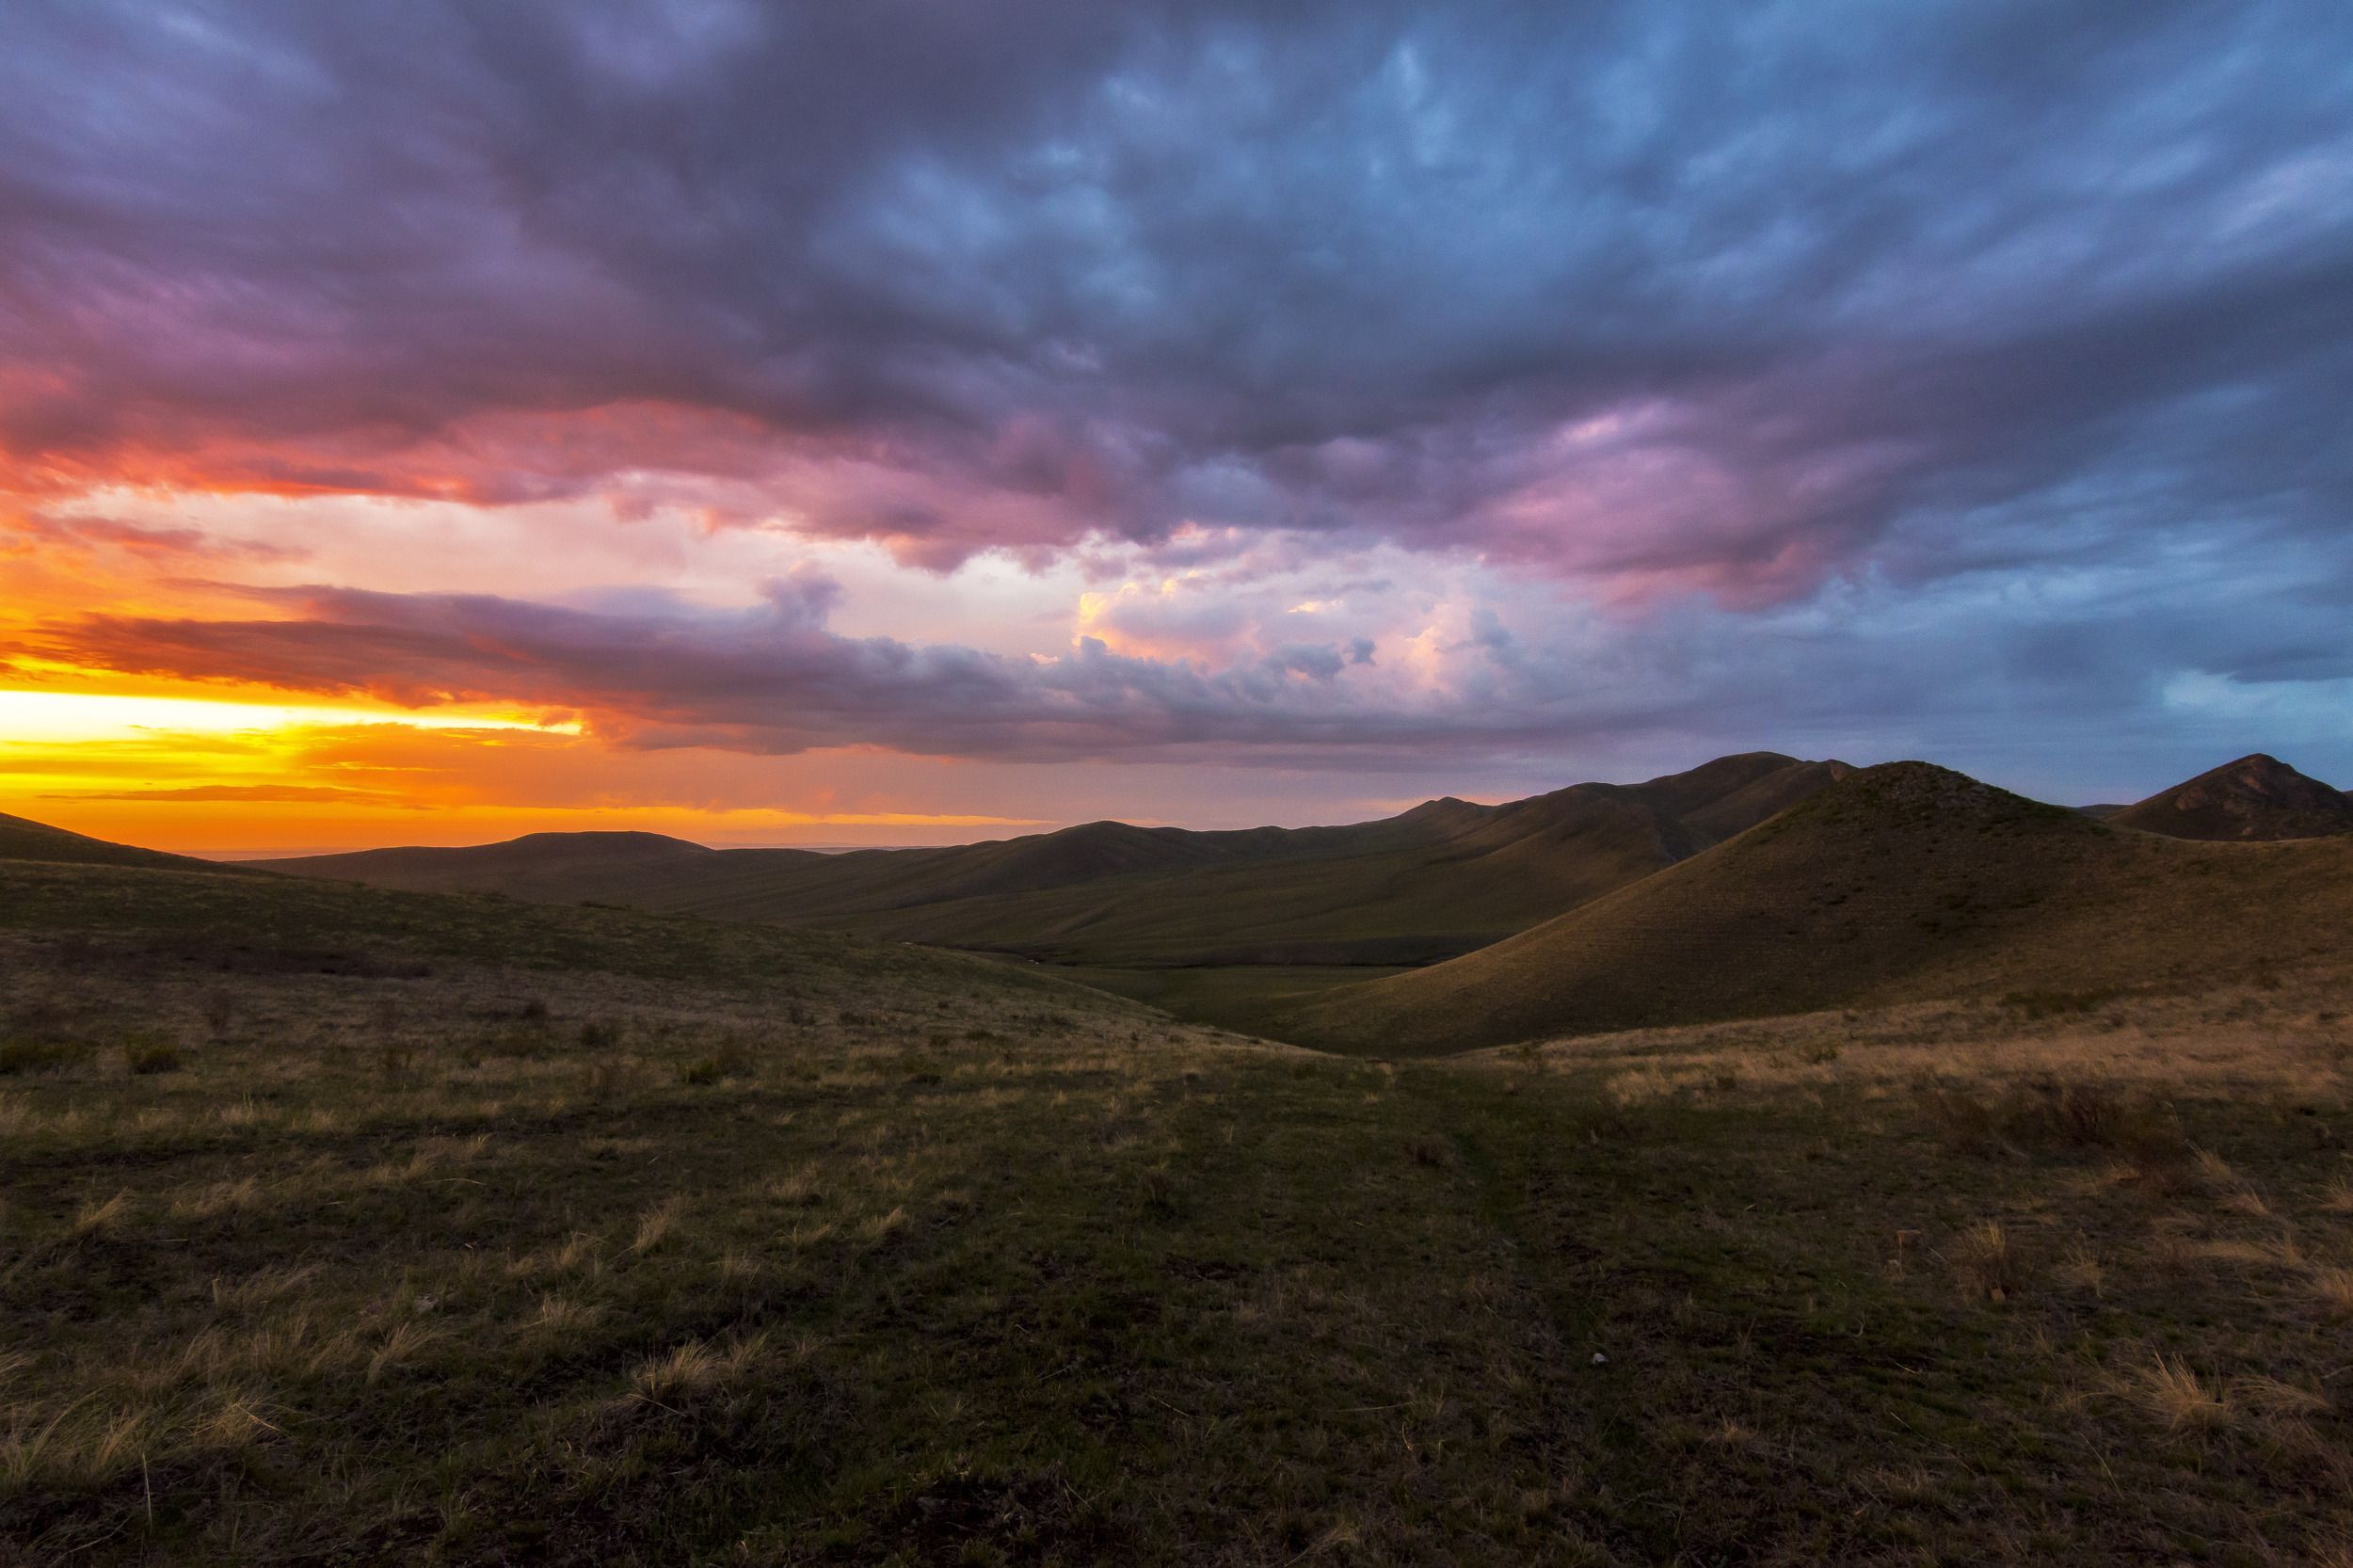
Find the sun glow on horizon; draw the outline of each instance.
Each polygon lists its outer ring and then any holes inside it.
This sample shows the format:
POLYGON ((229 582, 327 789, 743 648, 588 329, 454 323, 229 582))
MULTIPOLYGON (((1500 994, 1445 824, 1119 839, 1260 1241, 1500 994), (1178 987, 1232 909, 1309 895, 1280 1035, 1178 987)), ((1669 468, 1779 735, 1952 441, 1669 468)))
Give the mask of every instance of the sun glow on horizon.
POLYGON ((792 840, 848 847, 1031 831, 1048 824, 1026 816, 905 808, 911 802, 796 790, 784 801, 739 784, 718 788, 691 748, 648 753, 614 748, 578 719, 477 705, 421 711, 130 690, 0 689, 0 809, 101 838, 184 853, 262 856, 399 844, 475 844, 538 831, 632 828, 725 846, 792 840))
POLYGON ((221 735, 271 732, 296 728, 344 728, 391 724, 417 729, 522 730, 540 733, 579 735, 583 728, 574 720, 545 722, 514 714, 450 710, 417 712, 352 706, 333 706, 123 693, 17 689, 0 691, 0 743, 65 744, 119 740, 157 733, 221 735))

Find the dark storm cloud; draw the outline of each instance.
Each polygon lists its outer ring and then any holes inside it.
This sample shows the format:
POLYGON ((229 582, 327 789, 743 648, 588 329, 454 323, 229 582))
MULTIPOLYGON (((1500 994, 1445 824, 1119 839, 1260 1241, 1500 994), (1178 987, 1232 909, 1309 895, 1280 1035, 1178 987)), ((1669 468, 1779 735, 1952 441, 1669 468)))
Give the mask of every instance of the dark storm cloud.
POLYGON ((1866 567, 1921 579, 2037 554, 2036 516, 2133 496, 2092 550, 2230 522, 2303 540, 2341 535, 2353 485, 2353 139, 2344 109, 2353 13, 2332 0, 2246 5, 1508 5, 696 4, 108 5, 36 0, 0 14, 0 442, 26 487, 120 476, 510 499, 611 489, 648 469, 732 483, 731 504, 943 568, 990 545, 1059 549, 1093 534, 1157 541, 1183 521, 1466 548, 1639 596, 1693 586, 1757 605, 1866 567))

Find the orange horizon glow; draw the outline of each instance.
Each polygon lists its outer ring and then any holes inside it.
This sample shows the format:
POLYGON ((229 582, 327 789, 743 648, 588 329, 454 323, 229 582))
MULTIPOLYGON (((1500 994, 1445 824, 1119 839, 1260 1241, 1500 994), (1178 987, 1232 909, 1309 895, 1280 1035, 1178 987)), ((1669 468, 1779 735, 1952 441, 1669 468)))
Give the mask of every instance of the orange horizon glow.
MULTIPOLYGON (((0 688, 0 810, 102 839, 187 854, 290 854, 400 845, 477 844, 540 831, 639 829, 721 846, 785 842, 898 842, 1023 832, 1047 824, 1033 819, 970 813, 650 798, 633 779, 599 779, 612 754, 575 718, 548 718, 481 705, 413 712, 362 703, 299 702, 269 689, 178 688, 152 680, 108 682, 136 689, 0 688)), ((693 776, 696 759, 677 752, 649 760, 654 775, 693 776)))

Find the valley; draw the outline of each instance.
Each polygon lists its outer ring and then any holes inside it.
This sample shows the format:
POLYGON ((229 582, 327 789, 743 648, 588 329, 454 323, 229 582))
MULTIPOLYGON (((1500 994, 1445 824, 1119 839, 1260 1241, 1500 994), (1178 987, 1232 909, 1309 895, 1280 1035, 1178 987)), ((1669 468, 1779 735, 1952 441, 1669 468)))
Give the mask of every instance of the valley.
MULTIPOLYGON (((1910 763, 1849 771, 1605 892, 1561 861, 1527 873, 1569 906, 1497 942, 1423 965, 1059 965, 872 934, 863 917, 954 921, 1083 888, 1126 901, 1183 877, 1302 875, 1301 929, 1328 929, 1353 857, 1446 884, 1446 863, 1382 824, 1344 854, 1156 849, 1041 870, 1038 845, 852 870, 840 904, 952 873, 956 898, 803 922, 617 906, 625 876, 646 888, 720 853, 600 842, 506 850, 494 889, 424 891, 141 855, 10 824, 0 863, 0 1553, 37 1562, 1491 1562, 2154 1560, 2201 1541, 2215 1560, 2321 1560, 2353 1534, 2353 1413, 2339 1363, 2353 1304, 2353 1032, 2344 912, 2353 840, 2161 837, 1910 763)), ((1583 825, 1465 853, 1515 866, 1594 840, 1583 825)), ((1179 899, 1167 929, 1202 943, 1207 908, 1179 899)))

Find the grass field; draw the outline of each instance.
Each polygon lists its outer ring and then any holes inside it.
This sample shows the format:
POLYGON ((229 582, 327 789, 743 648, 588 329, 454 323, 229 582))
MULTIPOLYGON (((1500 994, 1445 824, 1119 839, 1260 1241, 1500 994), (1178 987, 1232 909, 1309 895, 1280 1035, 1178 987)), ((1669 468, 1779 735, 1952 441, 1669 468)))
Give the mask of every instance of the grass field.
POLYGON ((2353 1032, 2334 985, 2290 972, 2250 988, 2162 1000, 2068 993, 1608 1036, 1421 1064, 1340 1059, 1237 1039, 1005 965, 761 927, 160 872, 0 865, 0 1560, 40 1563, 616 1562, 2352 1562, 2353 1032))
POLYGON ((1279 1015, 1338 985, 1357 984, 1408 971, 1404 968, 1366 965, 1332 966, 1252 965, 1112 968, 1072 966, 1042 966, 1040 971, 1135 1000, 1191 1021, 1252 1034, 1270 1033, 1279 1015))

